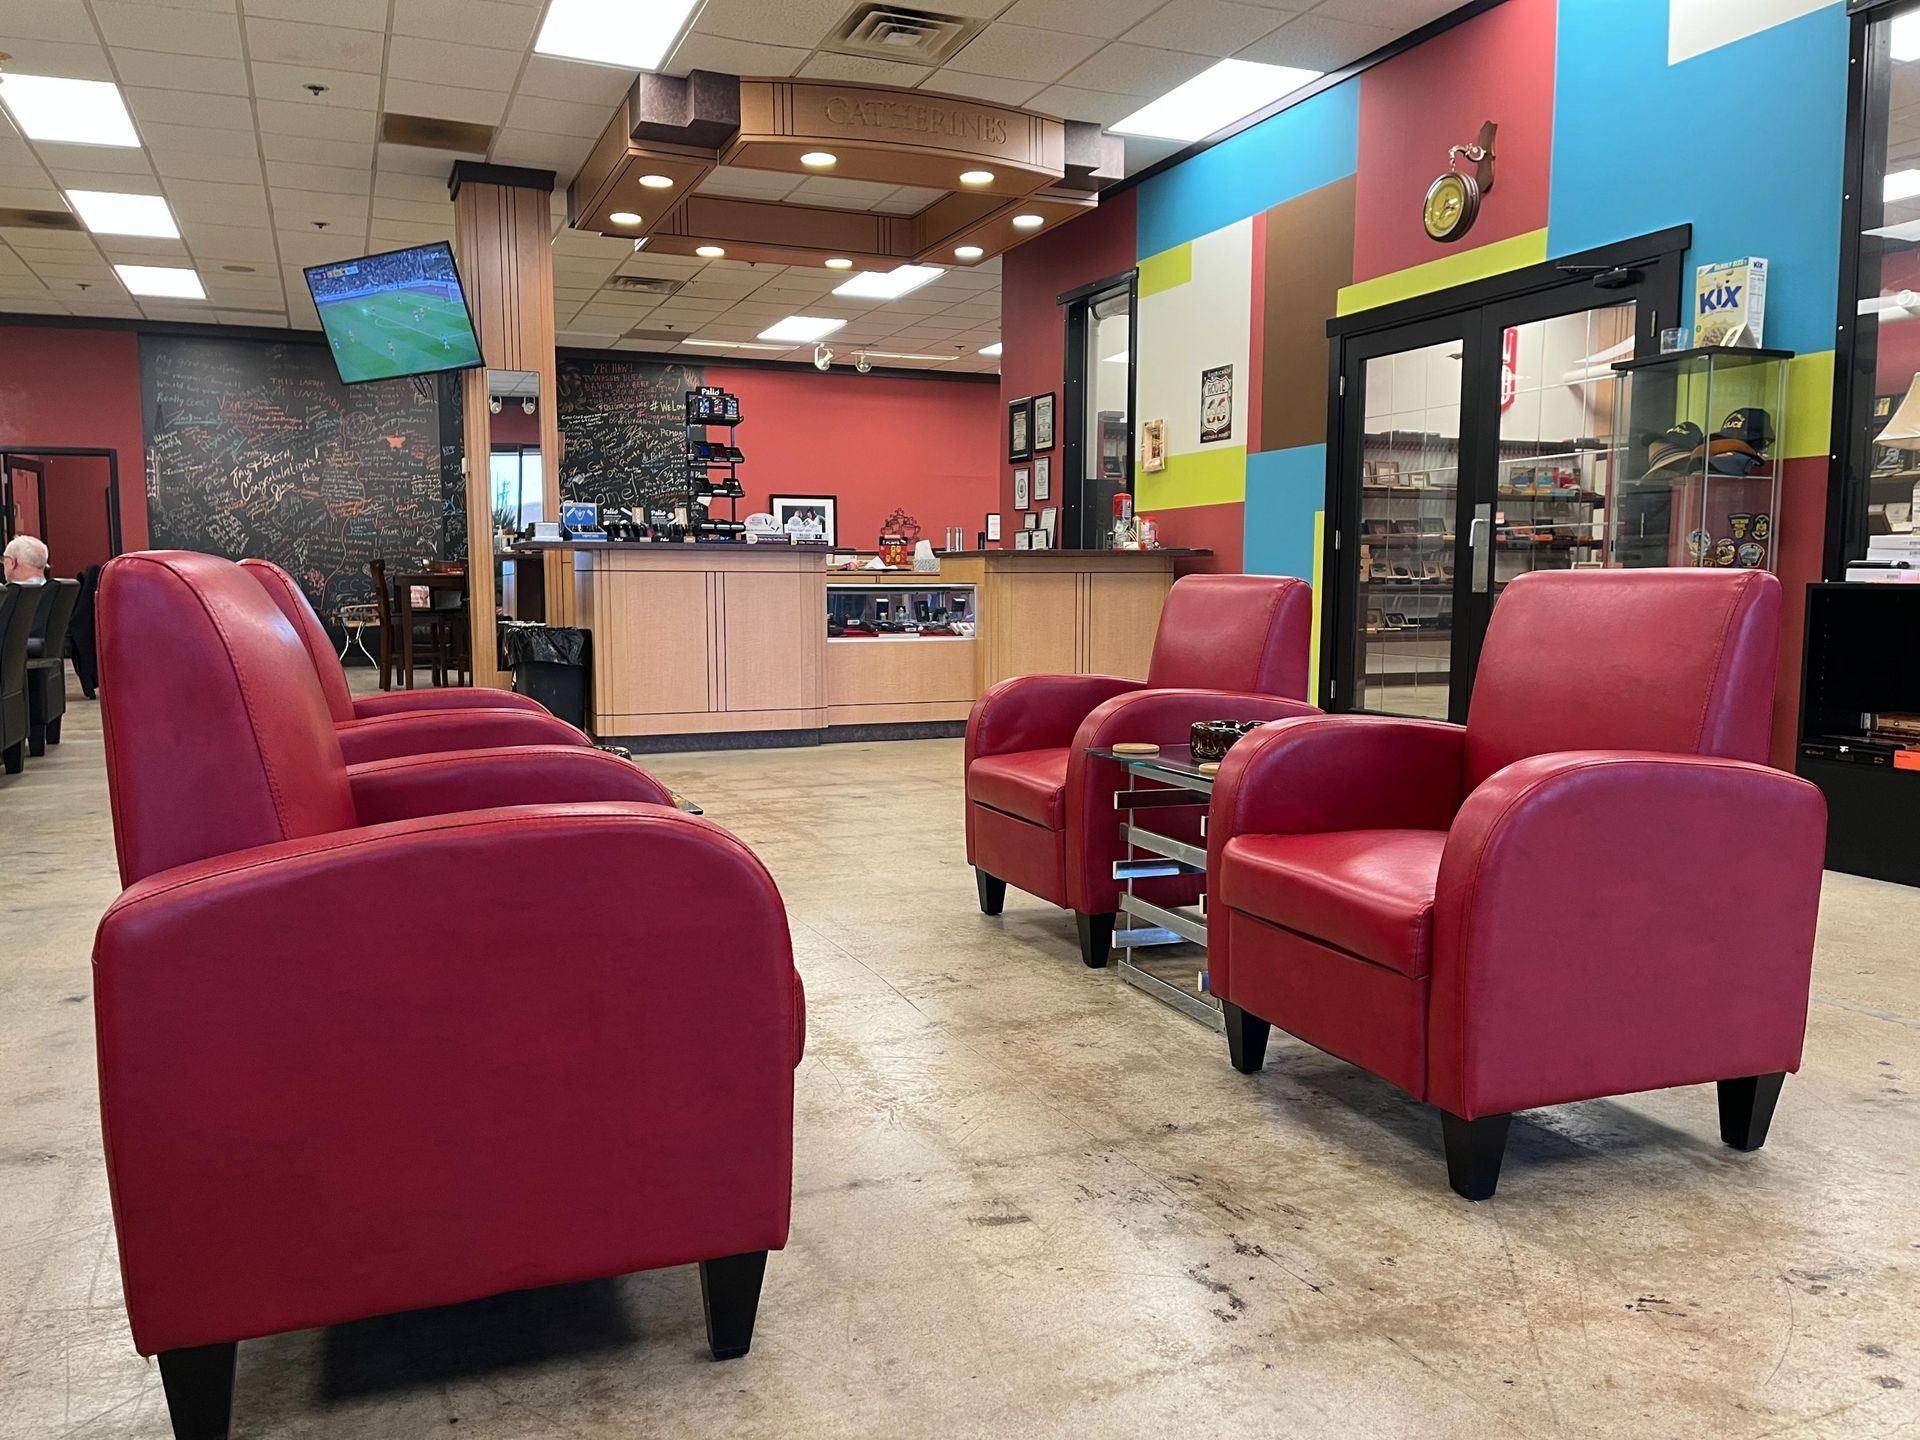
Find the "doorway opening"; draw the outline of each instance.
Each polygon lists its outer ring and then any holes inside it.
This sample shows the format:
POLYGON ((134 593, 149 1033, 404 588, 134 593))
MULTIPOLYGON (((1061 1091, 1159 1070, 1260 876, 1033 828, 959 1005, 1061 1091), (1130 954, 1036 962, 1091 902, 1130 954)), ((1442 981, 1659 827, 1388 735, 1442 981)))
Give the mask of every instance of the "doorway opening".
POLYGON ((90 565, 103 564, 122 552, 118 452, 110 449, 21 445, 0 450, 0 545, 21 534, 34 535, 48 545, 51 571, 58 578, 74 578, 90 565))

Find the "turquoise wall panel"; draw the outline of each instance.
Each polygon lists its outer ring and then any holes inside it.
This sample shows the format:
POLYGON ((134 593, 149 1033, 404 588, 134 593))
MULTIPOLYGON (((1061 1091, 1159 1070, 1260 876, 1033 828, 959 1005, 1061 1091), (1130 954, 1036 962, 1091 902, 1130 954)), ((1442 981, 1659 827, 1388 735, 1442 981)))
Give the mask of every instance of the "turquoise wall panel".
POLYGON ((1560 0, 1548 252, 1555 257, 1691 221, 1695 242, 1689 266, 1756 255, 1770 260, 1765 343, 1807 353, 1833 347, 1848 57, 1848 22, 1839 3, 1669 66, 1667 0, 1560 0))
POLYGON ((1315 516, 1325 505, 1327 448, 1320 444, 1256 453, 1247 456, 1243 569, 1248 573, 1293 576, 1311 580, 1315 572, 1315 516))

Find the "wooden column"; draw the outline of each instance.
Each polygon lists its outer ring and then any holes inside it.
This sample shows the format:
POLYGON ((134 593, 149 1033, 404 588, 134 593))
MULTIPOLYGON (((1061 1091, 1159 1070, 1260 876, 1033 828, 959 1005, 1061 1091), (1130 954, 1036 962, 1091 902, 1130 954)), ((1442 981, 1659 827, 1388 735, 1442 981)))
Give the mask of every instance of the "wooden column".
MULTIPOLYGON (((560 503, 551 212, 552 172, 458 161, 449 182, 454 206, 454 249, 487 369, 531 371, 541 376, 538 412, 545 517, 558 520, 560 503)), ((486 369, 463 373, 465 464, 469 545, 468 575, 475 685, 501 686, 507 681, 496 665, 494 613, 499 602, 492 556, 492 513, 488 456, 491 448, 489 398, 486 369)), ((572 624, 575 612, 572 569, 550 562, 546 568, 547 617, 552 624, 572 624)))

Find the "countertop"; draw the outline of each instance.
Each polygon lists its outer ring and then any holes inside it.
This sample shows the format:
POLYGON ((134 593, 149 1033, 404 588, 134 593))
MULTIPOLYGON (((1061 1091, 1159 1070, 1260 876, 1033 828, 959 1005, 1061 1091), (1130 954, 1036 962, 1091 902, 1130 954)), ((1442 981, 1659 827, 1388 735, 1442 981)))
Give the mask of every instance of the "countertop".
POLYGON ((1166 547, 1153 550, 1075 549, 1014 550, 1010 548, 981 550, 937 551, 939 558, 976 558, 980 557, 1032 559, 1094 557, 1115 558, 1157 557, 1162 558, 1198 558, 1211 556, 1214 552, 1208 549, 1166 547))

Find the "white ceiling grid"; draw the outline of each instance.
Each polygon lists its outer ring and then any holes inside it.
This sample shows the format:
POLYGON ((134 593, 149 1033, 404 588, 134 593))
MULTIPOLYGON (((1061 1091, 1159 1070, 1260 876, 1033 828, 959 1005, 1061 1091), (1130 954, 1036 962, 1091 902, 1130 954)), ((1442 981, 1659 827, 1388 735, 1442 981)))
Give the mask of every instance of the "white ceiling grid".
MULTIPOLYGON (((562 191, 634 74, 533 54, 543 0, 10 0, 0 7, 0 47, 15 72, 113 81, 121 87, 143 144, 140 150, 27 142, 0 113, 0 207, 66 209, 61 191, 85 189, 164 195, 183 233, 178 241, 0 227, 0 311, 315 328, 301 267, 451 236, 447 172, 460 157, 557 171, 562 191), (485 157, 383 144, 377 136, 387 112, 497 126, 485 157), (110 269, 114 262, 193 266, 208 292, 206 303, 131 298, 110 269)), ((844 55, 824 48, 854 0, 709 0, 665 68, 901 84, 1110 124, 1225 57, 1332 70, 1453 8, 1451 0, 916 0, 914 6, 986 23, 941 69, 844 55)), ((865 301, 829 294, 845 273, 634 253, 630 242, 565 230, 563 193, 554 195, 556 315, 562 345, 783 358, 807 347, 738 351, 655 338, 664 335, 753 347, 760 330, 794 312, 848 319, 826 343, 848 359, 860 348, 913 357, 879 363, 984 372, 998 364, 976 352, 999 337, 999 262, 952 271, 898 301, 865 301), (666 297, 605 288, 616 274, 685 282, 666 297)), ((705 182, 709 192, 905 215, 925 206, 933 192, 812 176, 726 171, 705 182)), ((1171 143, 1129 141, 1130 170, 1178 149, 1171 143)))

